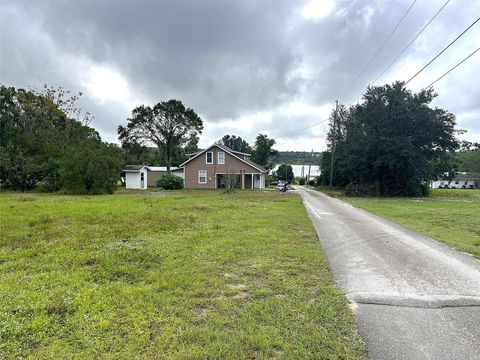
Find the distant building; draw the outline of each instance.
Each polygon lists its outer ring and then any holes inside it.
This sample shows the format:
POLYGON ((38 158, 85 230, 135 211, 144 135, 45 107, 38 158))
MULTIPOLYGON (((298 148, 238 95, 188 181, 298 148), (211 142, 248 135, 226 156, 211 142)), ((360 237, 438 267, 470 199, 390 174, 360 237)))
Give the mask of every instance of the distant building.
POLYGON ((480 173, 468 172, 457 172, 452 180, 444 179, 439 179, 435 181, 432 181, 431 186, 433 188, 445 188, 468 189, 480 189, 480 173))

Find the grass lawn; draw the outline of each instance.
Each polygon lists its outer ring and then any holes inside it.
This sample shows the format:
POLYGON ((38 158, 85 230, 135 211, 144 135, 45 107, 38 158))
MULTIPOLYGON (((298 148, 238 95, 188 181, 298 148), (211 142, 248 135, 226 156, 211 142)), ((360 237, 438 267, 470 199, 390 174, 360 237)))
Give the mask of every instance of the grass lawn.
POLYGON ((334 285, 325 256, 318 244, 312 225, 298 196, 270 191, 246 191, 228 195, 220 191, 123 192, 108 196, 74 196, 0 193, 0 358, 76 358, 129 359, 143 358, 192 359, 260 359, 273 358, 296 359, 364 359, 364 347, 355 335, 354 321, 343 295, 334 285))
POLYGON ((323 188, 321 190, 332 196, 339 197, 355 206, 369 211, 443 242, 454 248, 468 253, 480 259, 480 190, 442 189, 433 189, 430 197, 424 198, 360 198, 346 197, 338 190, 327 190, 323 188))

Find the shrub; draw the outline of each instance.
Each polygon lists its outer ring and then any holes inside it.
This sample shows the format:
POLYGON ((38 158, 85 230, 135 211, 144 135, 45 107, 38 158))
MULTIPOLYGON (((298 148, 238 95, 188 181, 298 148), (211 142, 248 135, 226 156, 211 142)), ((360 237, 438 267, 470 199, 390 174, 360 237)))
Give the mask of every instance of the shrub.
POLYGON ((367 191, 368 196, 373 197, 379 197, 381 196, 380 183, 379 181, 375 181, 374 183, 369 185, 367 191))
POLYGON ((300 179, 299 177, 299 185, 305 185, 305 178, 301 177, 300 179))
POLYGON ((368 191, 368 185, 355 183, 350 183, 346 186, 345 190, 345 194, 348 196, 354 196, 363 197, 367 195, 368 191))
POLYGON ((176 190, 183 189, 184 185, 184 183, 183 178, 175 175, 170 174, 166 174, 161 177, 156 183, 157 186, 162 188, 166 190, 176 190))

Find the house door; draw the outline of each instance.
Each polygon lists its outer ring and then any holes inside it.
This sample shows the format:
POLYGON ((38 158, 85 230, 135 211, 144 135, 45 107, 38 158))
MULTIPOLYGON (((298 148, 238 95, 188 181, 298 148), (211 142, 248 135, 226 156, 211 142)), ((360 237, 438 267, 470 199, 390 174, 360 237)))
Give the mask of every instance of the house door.
POLYGON ((256 189, 260 188, 260 175, 256 174, 252 176, 254 176, 254 188, 258 188, 256 189))

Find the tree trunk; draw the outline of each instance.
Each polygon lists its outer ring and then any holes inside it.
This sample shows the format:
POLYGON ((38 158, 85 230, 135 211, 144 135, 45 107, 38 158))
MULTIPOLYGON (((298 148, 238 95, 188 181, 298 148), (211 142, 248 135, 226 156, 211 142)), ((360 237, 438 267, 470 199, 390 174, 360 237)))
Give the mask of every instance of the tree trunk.
POLYGON ((170 165, 171 167, 171 150, 172 144, 170 140, 167 140, 166 145, 165 158, 166 162, 167 172, 169 174, 171 174, 170 165))

